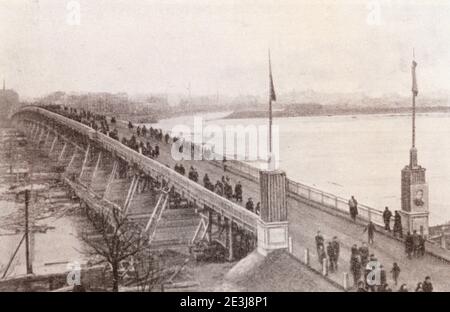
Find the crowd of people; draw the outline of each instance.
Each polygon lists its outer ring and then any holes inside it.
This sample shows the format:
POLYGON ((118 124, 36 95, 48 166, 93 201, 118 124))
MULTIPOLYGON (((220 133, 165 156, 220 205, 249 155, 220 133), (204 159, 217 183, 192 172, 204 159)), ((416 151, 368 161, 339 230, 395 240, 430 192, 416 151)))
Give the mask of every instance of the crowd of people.
MULTIPOLYGON (((359 292, 393 292, 392 288, 388 284, 387 272, 384 266, 379 262, 374 253, 371 253, 369 246, 366 242, 362 242, 362 245, 358 247, 355 243, 351 248, 351 253, 350 257, 349 270, 352 276, 354 288, 359 292)), ((334 273, 338 271, 338 264, 340 253, 340 244, 336 235, 330 241, 326 243, 324 238, 320 231, 318 231, 315 240, 318 260, 321 266, 326 265, 329 273, 334 273)), ((397 262, 394 262, 389 272, 392 278, 393 285, 398 286, 401 269, 397 262)), ((415 291, 420 292, 429 292, 433 290, 431 279, 428 275, 424 281, 418 284, 415 291)), ((399 292, 405 292, 409 291, 406 284, 402 284, 398 289, 399 292)))
MULTIPOLYGON (((214 184, 211 180, 207 172, 203 177, 203 186, 209 190, 229 200, 233 200, 239 203, 243 203, 243 190, 241 182, 239 181, 233 186, 229 177, 227 176, 222 176, 220 180, 217 180, 214 184)), ((252 198, 248 198, 248 200, 245 205, 246 209, 259 215, 260 211, 260 203, 258 202, 255 207, 252 198)), ((188 178, 195 182, 199 182, 199 173, 195 167, 191 166, 188 173, 188 178)), ((186 175, 186 169, 182 163, 175 163, 174 170, 178 173, 182 175, 186 175)))
MULTIPOLYGON (((424 235, 418 234, 415 229, 412 234, 408 231, 404 240, 405 250, 406 256, 410 259, 424 256, 425 252, 425 239, 424 235)), ((393 219, 394 219, 393 229, 391 230, 392 213, 389 209, 389 207, 385 207, 382 216, 384 224, 384 230, 389 233, 393 232, 393 237, 403 239, 403 230, 401 216, 399 211, 395 211, 393 219)), ((352 195, 348 203, 350 215, 353 220, 355 220, 358 213, 358 205, 356 199, 352 195)), ((373 245, 374 241, 374 237, 376 229, 375 225, 371 220, 367 225, 364 230, 368 235, 368 243, 373 245)))

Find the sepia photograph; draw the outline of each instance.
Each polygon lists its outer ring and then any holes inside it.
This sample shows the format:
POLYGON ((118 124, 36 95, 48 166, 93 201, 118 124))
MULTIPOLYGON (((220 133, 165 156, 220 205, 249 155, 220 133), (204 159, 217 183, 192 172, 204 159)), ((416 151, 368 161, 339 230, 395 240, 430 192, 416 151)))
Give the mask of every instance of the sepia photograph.
POLYGON ((450 0, 0 0, 0 292, 103 292, 177 294, 171 302, 178 310, 265 309, 274 303, 268 293, 323 292, 450 292, 450 0))

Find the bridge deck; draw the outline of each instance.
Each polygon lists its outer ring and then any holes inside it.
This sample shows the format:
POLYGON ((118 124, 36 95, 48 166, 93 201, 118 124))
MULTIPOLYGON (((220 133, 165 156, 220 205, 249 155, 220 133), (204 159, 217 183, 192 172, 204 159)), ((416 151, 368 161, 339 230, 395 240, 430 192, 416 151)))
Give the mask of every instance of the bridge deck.
MULTIPOLYGON (((363 222, 353 223, 349 218, 343 217, 342 208, 338 210, 338 201, 336 197, 336 211, 331 212, 326 209, 318 209, 317 201, 299 200, 290 195, 288 202, 288 209, 289 231, 293 239, 293 246, 294 254, 302 260, 305 247, 311 251, 311 265, 320 271, 320 265, 317 260, 315 249, 314 237, 317 231, 321 230, 327 243, 334 235, 338 237, 341 244, 341 248, 338 273, 332 273, 328 276, 337 282, 342 283, 342 272, 349 272, 350 250, 353 244, 361 245, 361 241, 366 241, 367 235, 363 234, 363 222)), ((374 246, 370 246, 370 250, 384 266, 388 274, 388 283, 394 288, 390 272, 393 262, 397 262, 402 270, 399 280, 399 284, 406 283, 411 291, 417 283, 423 281, 425 276, 431 276, 433 284, 436 290, 448 290, 448 282, 450 278, 450 266, 448 261, 442 261, 438 258, 427 253, 423 258, 410 260, 405 257, 403 244, 387 235, 376 233, 374 246)), ((247 176, 224 170, 215 163, 208 161, 182 161, 188 173, 191 164, 198 170, 200 183, 204 174, 208 173, 213 183, 224 175, 228 175, 233 185, 240 180, 243 187, 244 204, 248 197, 253 197, 255 203, 259 201, 259 185, 254 176, 247 176)), ((151 143, 153 147, 156 142, 160 147, 160 157, 156 160, 173 169, 175 162, 170 155, 170 145, 147 138, 151 143)), ((130 138, 131 132, 127 129, 125 124, 117 123, 120 139, 124 136, 130 138)), ((449 252, 443 252, 447 258, 449 252)), ((145 140, 139 136, 138 140, 145 140)))
MULTIPOLYGON (((303 260, 305 247, 311 251, 311 266, 320 271, 320 265, 317 259, 314 237, 320 229, 327 243, 333 236, 337 236, 341 244, 340 258, 338 263, 339 269, 337 273, 330 273, 329 277, 335 281, 341 284, 343 279, 343 272, 349 272, 350 252, 352 245, 356 244, 360 246, 363 241, 367 242, 367 234, 363 234, 364 227, 363 222, 353 223, 350 219, 316 208, 314 204, 309 205, 292 198, 288 198, 288 209, 289 232, 293 239, 293 252, 296 257, 303 260)), ((384 266, 388 274, 388 284, 395 289, 390 271, 395 261, 401 268, 398 287, 405 282, 411 290, 427 276, 431 276, 433 284, 436 290, 447 290, 450 277, 450 264, 427 253, 424 257, 410 260, 405 256, 403 243, 383 234, 378 232, 375 236, 375 244, 370 246, 370 250, 384 266)), ((173 168, 176 163, 183 163, 187 173, 191 165, 197 169, 200 182, 206 172, 213 183, 224 175, 229 176, 232 184, 240 180, 243 186, 244 204, 248 197, 253 197, 255 204, 259 201, 259 186, 254 179, 245 178, 229 171, 224 171, 211 161, 185 161, 177 162, 170 156, 170 146, 151 139, 146 139, 153 144, 159 144, 161 155, 157 160, 173 168)), ((133 133, 123 125, 118 125, 120 136, 130 137, 133 133)), ((350 286, 352 283, 350 275, 350 286)), ((140 136, 139 140, 144 139, 140 136)))

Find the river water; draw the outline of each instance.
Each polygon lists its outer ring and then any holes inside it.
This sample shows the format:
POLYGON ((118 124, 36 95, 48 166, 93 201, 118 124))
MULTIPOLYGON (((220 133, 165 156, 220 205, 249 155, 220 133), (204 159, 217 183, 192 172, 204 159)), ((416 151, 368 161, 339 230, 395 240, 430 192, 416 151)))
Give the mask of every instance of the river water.
MULTIPOLYGON (((3 275, 13 254, 20 242, 24 234, 24 201, 14 196, 10 188, 20 183, 9 177, 10 163, 13 169, 19 171, 27 168, 36 175, 42 175, 42 178, 34 176, 33 183, 34 192, 31 196, 29 209, 30 217, 30 252, 34 273, 39 274, 65 272, 71 264, 77 262, 81 264, 86 263, 86 258, 83 252, 83 244, 79 237, 80 229, 86 226, 84 218, 77 213, 78 204, 70 200, 65 194, 64 188, 56 183, 53 179, 46 178, 45 174, 52 174, 52 160, 41 154, 29 144, 23 147, 15 145, 11 154, 16 161, 12 161, 5 151, 9 146, 6 142, 11 141, 15 142, 15 137, 11 135, 15 133, 12 128, 0 128, 0 146, 2 150, 0 154, 0 280, 3 275)), ((5 276, 12 277, 26 274, 25 246, 23 241, 5 276)))
MULTIPOLYGON (((295 180, 346 198, 354 194, 360 202, 382 210, 387 205, 393 210, 400 209, 400 171, 409 161, 409 150, 411 146, 411 117, 407 115, 357 115, 355 116, 324 116, 277 118, 273 123, 279 127, 280 167, 286 171, 288 176, 295 180)), ((428 114, 418 114, 416 122, 417 131, 416 144, 418 150, 419 164, 427 169, 426 175, 430 194, 430 224, 435 225, 450 221, 450 191, 450 139, 450 114, 442 113, 430 113, 428 114)), ((213 124, 223 127, 227 125, 267 125, 267 119, 221 119, 226 113, 204 115, 204 126, 213 124)), ((185 124, 193 128, 193 116, 185 116, 161 121, 156 125, 170 131, 176 125, 185 124)))

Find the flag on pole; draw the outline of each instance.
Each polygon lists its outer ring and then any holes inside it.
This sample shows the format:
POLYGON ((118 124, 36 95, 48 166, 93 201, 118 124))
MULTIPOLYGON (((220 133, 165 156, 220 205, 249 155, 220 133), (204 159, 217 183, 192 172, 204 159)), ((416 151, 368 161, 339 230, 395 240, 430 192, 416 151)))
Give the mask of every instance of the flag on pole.
POLYGON ((417 96, 418 94, 418 90, 416 76, 416 71, 417 63, 414 59, 412 62, 411 72, 412 70, 412 91, 414 96, 417 96))
POLYGON ((269 51, 269 66, 270 84, 270 100, 272 101, 276 101, 276 95, 275 93, 273 80, 271 67, 270 50, 269 51))

